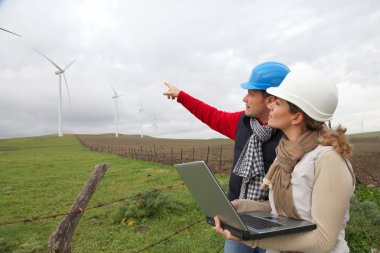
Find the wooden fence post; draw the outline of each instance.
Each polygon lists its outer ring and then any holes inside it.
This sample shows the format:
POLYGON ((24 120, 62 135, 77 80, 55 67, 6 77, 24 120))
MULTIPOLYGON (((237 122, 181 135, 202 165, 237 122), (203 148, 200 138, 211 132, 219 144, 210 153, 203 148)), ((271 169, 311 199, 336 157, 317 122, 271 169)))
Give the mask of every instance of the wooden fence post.
POLYGON ((181 147, 180 158, 180 163, 183 163, 182 154, 182 149, 181 147))
POLYGON ((57 227, 56 231, 50 236, 49 241, 49 246, 50 252, 59 253, 67 253, 71 252, 71 245, 72 237, 74 233, 76 227, 83 213, 84 212, 78 212, 78 210, 85 209, 88 203, 96 189, 97 185, 104 175, 108 167, 107 163, 96 166, 91 176, 86 183, 79 194, 76 200, 72 206, 69 214, 65 218, 57 227))
POLYGON ((173 165, 173 147, 171 147, 171 162, 170 163, 172 167, 173 165))
POLYGON ((223 171, 222 170, 222 166, 221 168, 222 164, 222 146, 221 144, 220 150, 220 154, 219 169, 220 171, 219 172, 223 171))
POLYGON ((208 145, 207 151, 206 164, 208 164, 209 158, 209 151, 210 147, 208 145))
POLYGON ((193 154, 192 161, 195 161, 194 151, 195 151, 193 146, 193 150, 191 151, 193 151, 192 156, 193 154))

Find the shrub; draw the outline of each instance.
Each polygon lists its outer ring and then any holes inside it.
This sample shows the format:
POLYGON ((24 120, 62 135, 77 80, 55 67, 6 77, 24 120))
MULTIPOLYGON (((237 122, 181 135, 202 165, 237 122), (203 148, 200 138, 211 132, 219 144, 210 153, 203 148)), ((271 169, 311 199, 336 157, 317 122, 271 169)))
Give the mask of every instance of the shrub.
POLYGON ((346 227, 346 238, 351 252, 371 252, 371 249, 380 249, 380 210, 377 197, 380 192, 376 189, 371 189, 358 185, 356 195, 351 199, 350 210, 350 219, 346 227))
POLYGON ((120 204, 117 210, 112 217, 114 224, 124 224, 128 221, 128 225, 132 225, 135 220, 140 220, 146 218, 151 218, 163 214, 170 212, 174 212, 183 210, 182 206, 174 202, 169 200, 168 195, 157 191, 158 192, 150 192, 146 194, 141 197, 128 200, 120 204))
POLYGON ((380 190, 375 188, 369 187, 362 184, 357 184, 355 193, 355 197, 360 201, 370 201, 376 203, 379 208, 380 206, 380 190))

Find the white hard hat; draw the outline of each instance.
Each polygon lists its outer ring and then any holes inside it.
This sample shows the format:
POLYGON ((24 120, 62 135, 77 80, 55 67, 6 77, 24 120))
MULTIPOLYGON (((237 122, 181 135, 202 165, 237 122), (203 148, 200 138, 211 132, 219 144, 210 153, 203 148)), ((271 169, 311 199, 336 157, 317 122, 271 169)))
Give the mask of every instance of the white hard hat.
POLYGON ((270 94, 285 100, 299 107, 304 112, 313 119, 317 121, 324 122, 332 119, 333 114, 336 109, 338 101, 338 93, 336 85, 328 80, 325 76, 316 70, 303 68, 304 69, 293 69, 287 75, 279 87, 268 88, 266 91, 270 94))

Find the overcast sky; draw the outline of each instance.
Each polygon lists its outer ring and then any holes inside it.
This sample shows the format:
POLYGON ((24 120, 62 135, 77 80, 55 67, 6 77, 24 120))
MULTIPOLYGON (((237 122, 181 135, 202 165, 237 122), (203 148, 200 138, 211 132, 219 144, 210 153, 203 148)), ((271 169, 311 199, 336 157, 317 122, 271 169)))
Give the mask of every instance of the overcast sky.
POLYGON ((22 35, 21 38, 0 30, 0 138, 58 134, 58 78, 53 65, 31 49, 35 47, 63 68, 76 58, 76 62, 66 71, 71 97, 71 105, 63 85, 63 133, 84 133, 93 134, 114 132, 114 107, 113 92, 108 82, 123 96, 118 99, 119 111, 119 132, 125 134, 141 134, 141 123, 139 108, 142 103, 144 135, 174 138, 212 138, 221 136, 200 122, 175 101, 168 100, 162 94, 166 89, 162 82, 168 81, 201 100, 221 110, 232 112, 245 109, 242 98, 246 92, 239 87, 240 83, 248 80, 252 67, 264 61, 281 61, 291 68, 304 65, 319 69, 338 85, 339 95, 339 104, 333 120, 334 125, 340 123, 347 127, 350 133, 380 130, 380 0, 303 1, 291 0, 229 0, 193 0, 189 1, 159 0, 122 1, 118 0, 32 0, 0 0, 0 27, 22 35))

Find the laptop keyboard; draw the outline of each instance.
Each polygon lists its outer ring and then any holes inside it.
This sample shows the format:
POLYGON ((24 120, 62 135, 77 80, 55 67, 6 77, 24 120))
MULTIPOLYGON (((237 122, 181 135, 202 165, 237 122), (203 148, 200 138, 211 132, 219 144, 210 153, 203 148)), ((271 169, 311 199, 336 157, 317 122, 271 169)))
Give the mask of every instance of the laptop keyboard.
POLYGON ((283 226, 283 224, 271 221, 256 217, 242 214, 243 215, 239 215, 242 220, 246 225, 254 228, 255 229, 265 229, 270 228, 283 226))

